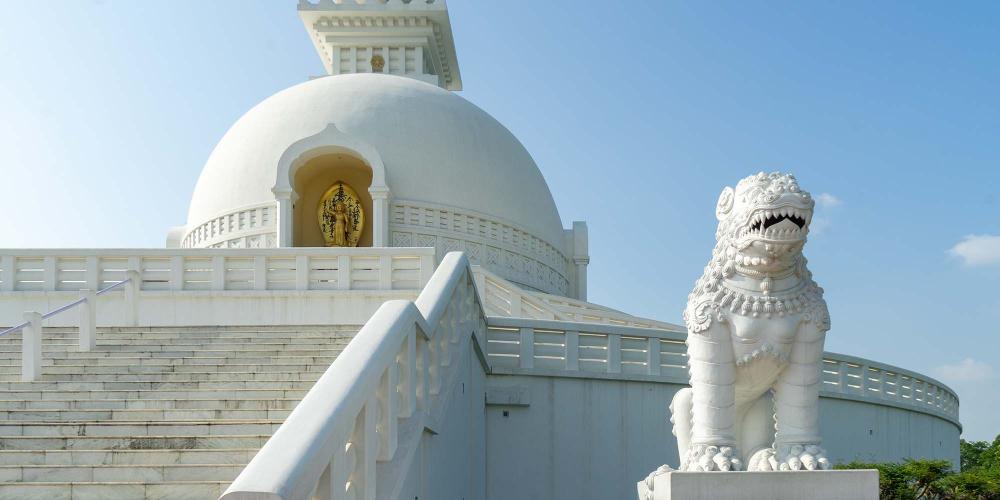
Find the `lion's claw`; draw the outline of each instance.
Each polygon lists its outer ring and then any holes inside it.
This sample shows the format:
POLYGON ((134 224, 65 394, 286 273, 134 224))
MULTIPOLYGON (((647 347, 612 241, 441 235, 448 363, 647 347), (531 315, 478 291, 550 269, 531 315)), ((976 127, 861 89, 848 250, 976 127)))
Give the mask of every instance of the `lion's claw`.
POLYGON ((777 451, 773 448, 759 450, 749 459, 748 470, 753 471, 785 471, 808 470, 827 470, 831 468, 830 463, 825 455, 825 451, 817 445, 807 444, 796 444, 792 445, 781 445, 777 451))
POLYGON ((735 449, 731 446, 695 445, 689 449, 687 460, 683 462, 681 470, 690 471, 736 471, 741 470, 742 464, 735 449))

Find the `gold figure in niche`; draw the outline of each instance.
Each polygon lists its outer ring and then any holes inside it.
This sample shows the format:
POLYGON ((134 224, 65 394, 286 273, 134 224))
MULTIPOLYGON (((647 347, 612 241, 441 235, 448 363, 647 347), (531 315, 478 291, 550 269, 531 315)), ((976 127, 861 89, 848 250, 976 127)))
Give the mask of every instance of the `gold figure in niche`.
POLYGON ((359 198, 354 190, 345 183, 338 181, 326 191, 319 204, 317 214, 320 227, 327 247, 356 247, 362 233, 364 221, 364 213, 359 198))

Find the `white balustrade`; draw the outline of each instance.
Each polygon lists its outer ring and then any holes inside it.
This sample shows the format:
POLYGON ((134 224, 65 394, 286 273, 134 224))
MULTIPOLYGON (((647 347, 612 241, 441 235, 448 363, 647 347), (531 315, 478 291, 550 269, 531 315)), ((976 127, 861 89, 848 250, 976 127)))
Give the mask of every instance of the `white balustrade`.
MULTIPOLYGON (((487 333, 487 356, 494 373, 552 376, 576 376, 659 381, 683 385, 688 383, 685 333, 601 324, 489 316, 487 333)), ((822 395, 872 402, 876 404, 888 403, 933 414, 958 423, 958 397, 942 383, 914 372, 864 359, 833 353, 824 353, 822 395)))
POLYGON ((374 499, 376 494, 375 476, 378 463, 395 461, 403 441, 411 450, 423 435, 424 421, 442 410, 449 369, 463 344, 484 333, 485 316, 478 300, 468 262, 462 254, 450 253, 445 258, 415 302, 396 300, 385 302, 352 340, 223 495, 223 499, 374 499), (401 433, 401 422, 416 418, 419 425, 407 425, 408 433, 401 433))
POLYGON ((314 290, 419 290, 428 280, 434 268, 434 250, 423 248, 291 248, 287 249, 188 249, 152 250, 0 250, 0 292, 57 291, 97 290, 109 284, 127 279, 129 270, 138 272, 139 291, 314 290))

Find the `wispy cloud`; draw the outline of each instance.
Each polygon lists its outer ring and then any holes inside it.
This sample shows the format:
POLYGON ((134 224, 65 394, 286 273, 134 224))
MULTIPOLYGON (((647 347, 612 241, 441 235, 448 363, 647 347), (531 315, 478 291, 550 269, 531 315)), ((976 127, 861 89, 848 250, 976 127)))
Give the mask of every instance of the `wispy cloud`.
POLYGON ((943 365, 936 368, 935 372, 937 376, 946 381, 953 382, 976 382, 988 380, 994 378, 994 372, 992 368, 988 363, 976 360, 972 358, 966 358, 957 363, 943 365))
POLYGON ((842 204, 842 202, 839 198, 832 194, 823 192, 815 197, 817 210, 812 219, 810 226, 810 232, 815 235, 821 234, 827 231, 832 224, 832 220, 830 216, 831 209, 842 204))
POLYGON ((841 200, 835 196, 829 193, 824 192, 816 196, 816 201, 819 206, 825 208, 831 208, 837 206, 841 204, 841 200))
POLYGON ((1000 264, 1000 236, 992 235, 969 235, 949 250, 949 254, 962 259, 963 263, 969 266, 978 266, 996 264, 1000 264))

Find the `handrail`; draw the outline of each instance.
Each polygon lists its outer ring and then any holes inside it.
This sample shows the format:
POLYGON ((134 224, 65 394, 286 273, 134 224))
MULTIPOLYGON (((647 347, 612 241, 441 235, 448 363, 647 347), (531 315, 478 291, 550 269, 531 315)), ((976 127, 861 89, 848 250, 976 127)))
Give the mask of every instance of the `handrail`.
MULTIPOLYGON (((84 297, 42 315, 41 318, 44 320, 55 316, 60 313, 71 309, 87 301, 88 297, 84 297)), ((100 296, 116 288, 131 282, 133 278, 128 278, 114 283, 96 292, 95 295, 100 296)), ((19 331, 28 326, 31 323, 27 321, 9 328, 0 332, 0 336, 19 331)))
POLYGON ((397 448, 411 450, 418 445, 427 422, 439 417, 456 379, 455 359, 462 351, 463 342, 484 334, 485 315, 477 296, 468 260, 462 253, 454 252, 447 254, 415 302, 400 300, 386 301, 360 330, 221 497, 226 500, 271 499, 340 498, 345 490, 354 498, 370 500, 375 498, 376 462, 395 462, 384 472, 379 469, 379 490, 399 488, 405 478, 392 476, 406 471, 406 465, 397 462, 412 459, 412 454, 396 452, 397 448), (383 482, 383 473, 392 478, 383 482))

